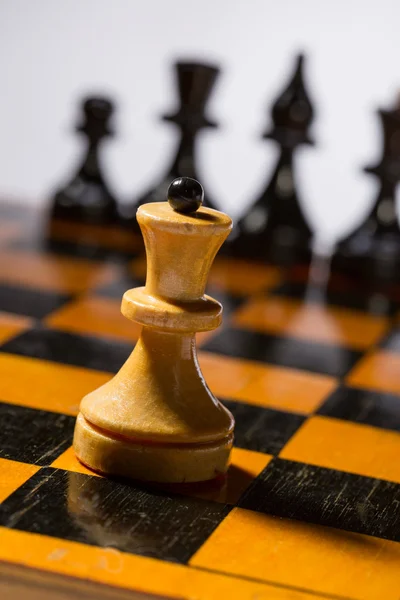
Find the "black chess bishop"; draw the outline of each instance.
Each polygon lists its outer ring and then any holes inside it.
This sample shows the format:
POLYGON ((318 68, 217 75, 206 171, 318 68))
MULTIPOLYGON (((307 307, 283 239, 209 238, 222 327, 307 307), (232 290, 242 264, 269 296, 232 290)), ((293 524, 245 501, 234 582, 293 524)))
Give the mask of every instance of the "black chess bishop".
POLYGON ((114 134, 110 121, 114 111, 114 105, 110 99, 103 97, 89 97, 83 100, 81 120, 75 130, 84 137, 86 144, 82 160, 71 179, 56 192, 52 200, 51 213, 52 218, 92 224, 105 224, 116 223, 118 216, 117 203, 107 184, 102 170, 100 154, 103 141, 114 134))
POLYGON ((262 193, 236 225, 232 234, 228 250, 235 255, 250 258, 256 258, 282 264, 289 264, 307 257, 312 233, 303 214, 295 181, 295 152, 299 145, 313 143, 309 135, 309 129, 314 117, 314 110, 305 86, 303 73, 304 63, 304 55, 299 55, 296 60, 294 72, 289 82, 272 107, 272 118, 273 126, 262 135, 263 139, 274 140, 280 149, 273 173, 262 193))
MULTIPOLYGON (((198 180, 196 157, 198 134, 203 128, 216 128, 217 124, 206 116, 206 106, 220 71, 218 66, 193 62, 178 62, 174 64, 180 102, 177 111, 162 116, 162 120, 176 125, 179 129, 179 139, 171 163, 166 172, 154 186, 128 207, 123 207, 123 215, 128 223, 134 222, 137 209, 141 204, 164 201, 171 181, 181 177, 188 177, 198 180)), ((215 208, 207 193, 205 205, 209 207, 215 208)))

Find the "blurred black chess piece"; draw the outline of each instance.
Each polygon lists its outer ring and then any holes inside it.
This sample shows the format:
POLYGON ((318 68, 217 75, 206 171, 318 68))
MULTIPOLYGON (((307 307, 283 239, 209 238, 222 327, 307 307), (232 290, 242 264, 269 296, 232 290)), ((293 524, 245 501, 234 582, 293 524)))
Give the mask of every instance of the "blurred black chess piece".
POLYGON ((314 111, 304 84, 303 74, 304 56, 300 54, 296 60, 295 70, 289 82, 272 107, 273 128, 262 135, 263 139, 273 139, 279 146, 279 156, 272 176, 263 192, 237 224, 232 233, 228 250, 235 255, 247 258, 264 259, 281 264, 289 264, 309 258, 309 248, 312 232, 303 214, 296 189, 294 167, 294 156, 296 148, 302 144, 314 144, 309 136, 309 128, 313 120, 314 111))
POLYGON ((382 158, 376 166, 365 167, 364 171, 373 174, 379 181, 378 195, 372 207, 364 221, 348 236, 339 243, 332 264, 332 272, 341 271, 357 277, 372 284, 386 284, 400 279, 400 230, 396 210, 396 201, 395 197, 396 189, 400 180, 400 99, 398 105, 392 110, 378 110, 383 132, 383 149, 382 158))
POLYGON ((52 203, 51 214, 52 218, 91 224, 106 224, 115 223, 117 219, 117 202, 108 187, 102 172, 99 154, 102 141, 115 133, 109 124, 114 110, 114 105, 108 98, 100 97, 88 97, 82 101, 82 121, 76 126, 76 131, 82 134, 86 138, 87 142, 83 160, 76 173, 69 182, 55 193, 52 203))
MULTIPOLYGON (((196 168, 196 144, 198 132, 204 128, 214 128, 218 125, 207 118, 205 113, 206 105, 220 71, 218 67, 194 62, 176 62, 175 67, 180 101, 180 105, 177 111, 163 116, 163 120, 177 125, 180 130, 180 139, 171 164, 166 173, 156 185, 142 196, 131 206, 123 208, 123 216, 129 223, 136 220, 135 216, 138 207, 144 203, 164 201, 166 197, 168 188, 172 181, 179 177, 188 177, 199 180, 196 168)), ((214 207, 207 194, 205 206, 214 207)))

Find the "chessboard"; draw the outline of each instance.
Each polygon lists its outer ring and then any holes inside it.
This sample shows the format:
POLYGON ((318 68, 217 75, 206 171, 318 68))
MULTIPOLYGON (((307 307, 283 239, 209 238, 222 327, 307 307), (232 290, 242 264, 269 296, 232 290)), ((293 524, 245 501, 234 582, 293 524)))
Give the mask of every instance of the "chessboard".
POLYGON ((208 293, 224 304, 224 321, 219 330, 198 336, 199 360, 208 386, 233 413, 236 425, 232 462, 225 483, 161 487, 101 477, 79 464, 70 446, 80 399, 116 373, 138 340, 139 328, 120 315, 121 296, 127 289, 143 284, 146 266, 141 239, 126 230, 53 222, 49 229, 42 214, 27 208, 4 204, 0 210, 0 588, 6 597, 63 598, 67 596, 105 598, 265 599, 284 600, 349 599, 398 600, 400 590, 400 365, 399 291, 394 288, 386 311, 379 312, 379 299, 369 303, 356 285, 352 289, 339 279, 322 295, 308 294, 307 270, 300 266, 287 270, 223 256, 216 259, 210 275, 208 293))

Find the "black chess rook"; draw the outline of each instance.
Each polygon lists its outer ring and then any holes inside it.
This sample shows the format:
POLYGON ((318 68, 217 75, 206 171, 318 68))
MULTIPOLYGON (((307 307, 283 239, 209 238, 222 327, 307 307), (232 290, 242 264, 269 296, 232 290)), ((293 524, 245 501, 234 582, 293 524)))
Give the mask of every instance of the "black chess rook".
MULTIPOLYGON (((179 129, 179 136, 176 150, 173 155, 172 161, 165 174, 160 179, 157 184, 147 191, 129 207, 123 209, 125 218, 128 224, 136 221, 136 211, 140 205, 151 202, 159 202, 164 200, 171 180, 181 177, 189 177, 193 179, 198 179, 196 160, 198 133, 205 128, 216 128, 217 124, 206 116, 206 106, 220 71, 217 66, 195 62, 176 62, 175 69, 179 100, 179 106, 177 111, 163 115, 162 120, 176 125, 179 129)), ((205 205, 211 208, 216 207, 207 194, 205 205)))

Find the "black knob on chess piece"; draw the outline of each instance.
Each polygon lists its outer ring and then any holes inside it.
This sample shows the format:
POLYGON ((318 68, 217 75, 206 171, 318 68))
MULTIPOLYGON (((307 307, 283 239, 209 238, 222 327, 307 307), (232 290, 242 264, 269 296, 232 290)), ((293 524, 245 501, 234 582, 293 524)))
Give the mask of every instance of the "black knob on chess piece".
MULTIPOLYGON (((170 184, 171 180, 182 177, 197 179, 196 156, 197 133, 204 128, 213 128, 217 127, 216 123, 209 119, 206 114, 207 103, 220 71, 218 66, 193 62, 178 62, 174 65, 180 103, 177 111, 163 115, 162 120, 176 124, 180 130, 180 138, 170 166, 159 182, 129 207, 124 207, 124 218, 129 226, 135 225, 137 208, 144 203, 164 201, 170 184)), ((214 207, 214 203, 207 197, 205 204, 210 207, 214 207)))
POLYGON ((305 86, 303 74, 304 59, 303 55, 299 55, 296 60, 294 72, 285 88, 273 105, 272 110, 272 127, 261 137, 274 140, 279 145, 279 153, 275 168, 263 191, 247 213, 239 220, 225 246, 225 252, 243 257, 263 260, 287 266, 308 261, 310 254, 310 243, 312 232, 303 214, 295 182, 295 150, 301 144, 311 144, 309 129, 313 119, 314 112, 305 86))
POLYGON ((174 180, 169 186, 167 195, 170 206, 177 212, 184 214, 190 214, 196 212, 202 204, 204 197, 204 191, 202 185, 197 180, 187 177, 182 177, 174 180))
POLYGON ((102 97, 88 97, 82 101, 81 111, 82 110, 81 120, 75 129, 86 138, 86 147, 83 159, 75 174, 68 183, 57 191, 53 199, 51 218, 98 224, 107 224, 117 222, 117 203, 109 189, 102 171, 99 153, 102 141, 114 133, 110 123, 111 118, 114 112, 114 105, 110 99, 102 97))

